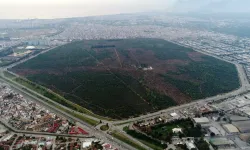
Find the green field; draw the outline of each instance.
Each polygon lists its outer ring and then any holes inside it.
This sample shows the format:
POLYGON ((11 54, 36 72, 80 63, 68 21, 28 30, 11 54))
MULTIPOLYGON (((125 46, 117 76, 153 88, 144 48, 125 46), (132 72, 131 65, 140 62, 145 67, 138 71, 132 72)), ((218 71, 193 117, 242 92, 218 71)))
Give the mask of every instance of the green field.
POLYGON ((99 128, 103 131, 107 131, 109 128, 109 126, 107 125, 103 125, 99 128))
POLYGON ((159 141, 151 138, 141 133, 139 133, 134 130, 131 130, 127 128, 129 127, 125 127, 124 130, 126 133, 133 137, 137 139, 144 144, 151 148, 155 150, 163 150, 167 148, 167 144, 163 144, 159 141))
MULTIPOLYGON (((73 110, 82 113, 92 116, 101 120, 109 120, 111 121, 113 119, 103 117, 95 114, 85 108, 81 107, 81 106, 74 103, 55 93, 54 92, 32 82, 26 79, 20 78, 21 77, 16 77, 8 72, 4 72, 4 75, 7 77, 20 84, 48 98, 55 102, 56 102, 65 106, 72 109, 73 110)), ((55 106, 58 107, 59 107, 59 105, 55 106)), ((60 108, 62 108, 61 105, 60 108)))
POLYGON ((223 93, 227 91, 229 91, 229 89, 234 89, 239 86, 238 74, 237 71, 233 65, 211 57, 205 56, 203 57, 207 59, 206 63, 197 63, 193 62, 188 65, 189 66, 179 68, 179 72, 171 73, 165 75, 164 77, 166 81, 176 86, 183 92, 188 95, 189 95, 194 99, 199 99, 210 96, 215 95, 219 93, 223 93), (184 81, 173 78, 171 75, 179 75, 181 74, 188 74, 194 78, 194 79, 202 81, 201 83, 197 83, 188 81, 184 81))
POLYGON ((125 143, 139 150, 146 150, 144 147, 140 146, 140 145, 129 138, 125 136, 121 133, 120 133, 117 131, 113 131, 111 135, 116 138, 125 143))
POLYGON ((237 71, 234 65, 199 53, 187 48, 159 39, 125 39, 123 40, 87 40, 74 42, 57 48, 19 65, 13 68, 12 71, 30 80, 47 88, 63 97, 66 100, 60 101, 56 101, 63 105, 68 106, 64 102, 67 100, 80 106, 88 109, 99 115, 106 116, 118 119, 131 117, 188 102, 193 100, 207 97, 234 90, 240 86, 237 71), (151 67, 151 70, 146 70, 151 67))

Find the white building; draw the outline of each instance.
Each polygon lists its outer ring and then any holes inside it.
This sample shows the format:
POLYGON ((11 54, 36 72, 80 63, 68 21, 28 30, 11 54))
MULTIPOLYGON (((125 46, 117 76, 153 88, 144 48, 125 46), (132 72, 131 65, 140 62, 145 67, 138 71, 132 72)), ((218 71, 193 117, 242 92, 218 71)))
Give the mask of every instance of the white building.
POLYGON ((188 149, 190 150, 196 148, 196 147, 193 142, 193 141, 188 142, 188 141, 185 143, 188 149))
POLYGON ((175 113, 171 113, 170 116, 174 118, 178 118, 180 116, 178 114, 174 112, 175 113))
POLYGON ((174 133, 180 133, 181 132, 182 134, 182 128, 173 128, 172 131, 174 133))
POLYGON ((203 117, 199 118, 193 118, 193 121, 197 124, 205 124, 209 123, 209 119, 206 117, 203 117))
POLYGON ((86 141, 82 143, 82 148, 88 148, 90 145, 91 147, 92 141, 86 141))
POLYGON ((35 46, 28 46, 24 49, 28 50, 32 50, 36 48, 35 46))

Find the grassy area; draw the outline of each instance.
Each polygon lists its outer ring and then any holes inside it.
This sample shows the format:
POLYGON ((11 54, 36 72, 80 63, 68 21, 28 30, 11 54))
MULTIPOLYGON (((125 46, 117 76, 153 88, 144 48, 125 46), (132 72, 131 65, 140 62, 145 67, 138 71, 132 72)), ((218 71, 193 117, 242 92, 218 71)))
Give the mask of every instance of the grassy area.
POLYGON ((126 122, 115 124, 114 125, 118 126, 126 124, 133 122, 134 121, 128 121, 126 122))
POLYGON ((91 125, 96 126, 99 122, 95 120, 89 118, 75 112, 73 112, 67 109, 65 109, 61 107, 58 108, 62 110, 64 109, 65 112, 83 121, 91 125))
POLYGON ((107 131, 109 128, 109 126, 107 125, 103 125, 99 128, 103 131, 107 131))
POLYGON ((201 57, 206 60, 201 63, 193 62, 190 63, 186 66, 179 66, 179 71, 174 73, 169 73, 165 74, 164 79, 168 82, 176 86, 179 90, 187 95, 188 95, 194 99, 200 99, 216 95, 220 93, 224 93, 229 92, 241 86, 240 85, 240 84, 237 70, 234 64, 231 64, 211 57, 205 56, 201 57), (184 74, 188 75, 190 79, 196 79, 196 83, 191 80, 187 80, 179 79, 175 78, 175 76, 182 75, 184 74), (198 82, 201 81, 203 82, 198 82))
POLYGON ((0 59, 0 67, 4 66, 8 66, 6 65, 11 64, 12 61, 1 61, 0 59))
POLYGON ((13 74, 7 71, 4 71, 3 73, 5 77, 10 78, 8 79, 13 79, 17 77, 18 76, 16 76, 13 74))
POLYGON ((124 127, 124 131, 131 136, 137 139, 144 144, 149 147, 155 150, 163 150, 167 148, 167 145, 166 144, 162 144, 162 143, 147 136, 141 133, 139 133, 133 130, 129 130, 129 128, 128 127, 124 127))
POLYGON ((146 149, 130 139, 122 134, 116 131, 113 131, 111 135, 116 138, 125 143, 137 149, 138 150, 146 150, 146 149))
POLYGON ((82 113, 92 116, 101 120, 112 120, 109 118, 103 117, 95 114, 85 108, 81 107, 81 106, 70 101, 61 96, 54 92, 42 86, 32 82, 26 79, 19 77, 18 77, 13 80, 16 82, 17 82, 22 85, 34 91, 35 91, 40 94, 56 102, 63 105, 64 106, 71 108, 71 109, 79 112, 82 113))

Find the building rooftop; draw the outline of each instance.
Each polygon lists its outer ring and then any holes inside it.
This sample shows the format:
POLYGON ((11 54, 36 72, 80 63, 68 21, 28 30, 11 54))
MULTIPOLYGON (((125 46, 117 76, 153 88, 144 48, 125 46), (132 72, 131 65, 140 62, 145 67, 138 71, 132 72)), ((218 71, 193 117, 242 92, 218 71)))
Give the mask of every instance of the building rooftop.
POLYGON ((238 133, 239 131, 234 125, 230 124, 226 124, 222 126, 230 133, 238 133))
POLYGON ((250 138, 250 133, 246 133, 244 134, 240 134, 239 137, 242 141, 247 142, 249 142, 250 138))
POLYGON ((214 138, 210 140, 211 143, 216 146, 230 145, 234 145, 234 142, 231 140, 226 139, 228 138, 214 138))
POLYGON ((174 113, 169 114, 173 117, 179 116, 178 115, 178 114, 174 112, 174 113))
POLYGON ((82 148, 86 148, 90 146, 92 143, 92 141, 87 141, 82 143, 82 148))
POLYGON ((28 46, 24 49, 30 50, 35 49, 35 46, 28 46))
POLYGON ((196 148, 194 144, 191 142, 186 142, 186 145, 189 150, 194 149, 192 148, 196 148))
POLYGON ((250 121, 239 121, 237 122, 233 122, 232 124, 236 127, 237 127, 240 132, 249 132, 250 130, 250 121))
POLYGON ((210 132, 212 132, 216 135, 220 135, 220 133, 217 128, 216 128, 212 126, 210 127, 209 128, 210 132))
POLYGON ((231 121, 243 121, 250 120, 248 117, 245 117, 233 115, 229 117, 231 121))
POLYGON ((197 123, 209 123, 209 119, 206 117, 202 117, 200 118, 193 118, 193 120, 197 123))
POLYGON ((182 132, 182 128, 173 128, 172 131, 173 133, 177 133, 182 132))

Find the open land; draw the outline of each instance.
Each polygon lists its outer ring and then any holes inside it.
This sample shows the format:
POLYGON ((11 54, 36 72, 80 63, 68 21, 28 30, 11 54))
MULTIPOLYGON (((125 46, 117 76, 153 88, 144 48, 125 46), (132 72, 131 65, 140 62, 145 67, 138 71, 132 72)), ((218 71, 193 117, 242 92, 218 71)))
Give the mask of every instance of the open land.
POLYGON ((61 46, 14 67, 10 70, 30 80, 48 88, 79 105, 89 109, 98 114, 115 118, 124 118, 158 110, 172 106, 190 102, 193 100, 207 97, 231 91, 239 87, 238 73, 234 65, 214 58, 175 44, 159 39, 123 39, 118 40, 88 40, 73 42, 69 44, 61 46))

